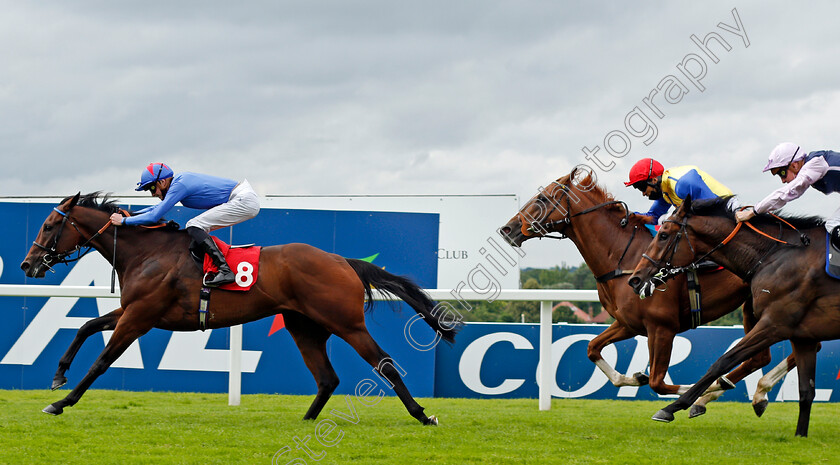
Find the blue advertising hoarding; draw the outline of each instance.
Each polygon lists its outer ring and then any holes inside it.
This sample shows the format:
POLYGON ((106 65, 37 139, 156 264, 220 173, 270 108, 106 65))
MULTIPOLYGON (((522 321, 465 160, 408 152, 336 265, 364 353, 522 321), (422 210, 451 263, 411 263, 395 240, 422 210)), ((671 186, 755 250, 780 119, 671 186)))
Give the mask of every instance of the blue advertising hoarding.
MULTIPOLYGON (((264 209, 256 218, 216 233, 227 242, 266 245, 301 242, 350 258, 375 257, 373 263, 395 274, 408 276, 422 287, 434 287, 437 279, 437 259, 439 218, 438 214, 376 212, 264 209)), ((49 386, 60 358, 83 322, 119 307, 117 299, 37 298, 2 297, 0 301, 4 324, 0 326, 0 389, 41 389, 49 386)), ((154 329, 139 339, 92 387, 104 389, 224 392, 228 389, 229 329, 175 333, 154 329)), ((71 266, 59 265, 43 279, 26 278, 18 266, 28 251, 42 223, 55 204, 36 203, 0 203, 0 215, 7 219, 0 227, 4 240, 0 245, 0 284, 110 285, 110 265, 95 251, 71 266)), ((310 394, 316 392, 316 385, 287 331, 281 330, 269 335, 274 318, 267 318, 244 325, 242 393, 310 394)), ((406 372, 405 383, 416 396, 432 396, 434 387, 434 351, 419 352, 410 346, 403 336, 403 326, 415 312, 405 304, 378 302, 374 311, 366 314, 366 323, 375 340, 406 372)), ((363 379, 377 379, 371 368, 343 341, 333 336, 328 342, 328 354, 342 382, 336 393, 352 393, 357 382, 363 379)), ((88 338, 67 374, 70 387, 81 380, 105 345, 110 331, 88 338)), ((179 206, 167 216, 183 225, 199 212, 179 206)), ((430 339, 434 336, 430 329, 417 327, 417 331, 430 339)))
MULTIPOLYGON (((470 323, 458 334, 454 345, 438 344, 435 371, 435 395, 441 397, 519 398, 538 398, 539 326, 532 324, 470 323)), ((570 398, 656 400, 663 398, 647 387, 614 387, 599 369, 587 358, 586 351, 589 342, 608 325, 583 325, 557 324, 552 326, 552 368, 554 384, 551 388, 552 397, 570 398)), ((694 384, 716 360, 743 337, 743 329, 736 327, 702 327, 679 334, 675 339, 670 366, 665 381, 669 384, 694 384)), ((647 340, 643 335, 605 347, 602 357, 620 373, 647 372, 648 358, 647 340)), ((840 401, 840 382, 838 378, 840 341, 824 342, 818 354, 816 384, 818 401, 840 401)), ((759 378, 791 353, 790 343, 784 342, 771 346, 772 360, 771 365, 749 376, 733 390, 726 393, 721 400, 748 401, 755 391, 759 378)), ((769 400, 796 400, 798 396, 798 379, 794 371, 769 392, 769 400)))

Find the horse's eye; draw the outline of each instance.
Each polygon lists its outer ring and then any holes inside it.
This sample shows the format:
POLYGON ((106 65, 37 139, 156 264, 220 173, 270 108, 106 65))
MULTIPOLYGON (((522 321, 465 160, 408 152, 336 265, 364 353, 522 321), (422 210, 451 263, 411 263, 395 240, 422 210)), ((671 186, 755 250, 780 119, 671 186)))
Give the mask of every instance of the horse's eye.
POLYGON ((668 239, 668 233, 664 232, 660 232, 659 235, 659 239, 660 241, 664 241, 668 239))
POLYGON ((45 223, 44 227, 44 231, 49 231, 53 229, 53 226, 51 225, 46 225, 45 223))

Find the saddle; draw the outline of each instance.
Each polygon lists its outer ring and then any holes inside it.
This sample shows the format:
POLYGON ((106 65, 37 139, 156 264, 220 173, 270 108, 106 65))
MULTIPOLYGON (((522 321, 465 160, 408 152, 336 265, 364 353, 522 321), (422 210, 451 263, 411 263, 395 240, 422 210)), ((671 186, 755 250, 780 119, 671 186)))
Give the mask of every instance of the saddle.
MULTIPOLYGON (((261 247, 252 244, 242 245, 229 245, 216 237, 211 236, 227 262, 232 271, 236 274, 236 281, 219 287, 219 289, 238 291, 247 291, 256 282, 258 270, 261 247)), ((194 244, 190 244, 190 254, 204 274, 214 273, 218 271, 211 258, 202 252, 202 248, 194 244)))
MULTIPOLYGON (((224 256, 230 268, 235 274, 235 282, 223 285, 219 289, 230 291, 248 291, 257 280, 261 247, 252 244, 231 246, 214 236, 211 236, 217 246, 224 256)), ((210 273, 216 273, 218 270, 209 256, 204 253, 202 248, 193 242, 190 246, 190 254, 205 276, 210 273)), ((201 286, 199 296, 199 329, 203 332, 206 328, 206 324, 211 288, 206 286, 201 286)))

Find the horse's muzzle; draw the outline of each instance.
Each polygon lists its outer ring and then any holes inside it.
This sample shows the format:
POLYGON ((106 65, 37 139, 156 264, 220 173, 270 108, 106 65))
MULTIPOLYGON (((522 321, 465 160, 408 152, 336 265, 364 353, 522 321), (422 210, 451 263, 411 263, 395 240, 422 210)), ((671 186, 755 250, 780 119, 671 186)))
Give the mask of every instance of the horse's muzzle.
POLYGON ((41 260, 27 259, 21 263, 20 267, 27 277, 34 278, 43 278, 46 273, 46 265, 45 267, 41 260))
POLYGON ((521 247, 521 246, 525 239, 525 237, 521 232, 521 227, 512 227, 510 223, 498 229, 499 233, 504 239, 508 244, 514 247, 521 247))

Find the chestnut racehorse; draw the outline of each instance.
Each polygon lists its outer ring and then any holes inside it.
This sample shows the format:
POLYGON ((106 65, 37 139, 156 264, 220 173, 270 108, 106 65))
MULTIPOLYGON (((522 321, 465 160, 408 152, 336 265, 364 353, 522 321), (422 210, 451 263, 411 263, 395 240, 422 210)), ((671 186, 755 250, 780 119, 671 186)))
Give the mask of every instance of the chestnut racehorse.
MULTIPOLYGON (((361 260, 347 259, 304 244, 262 247, 257 280, 248 292, 215 291, 209 302, 207 328, 222 328, 282 313, 287 327, 317 383, 318 393, 303 419, 315 419, 340 382, 327 356, 326 341, 333 333, 343 339, 388 381, 411 415, 424 424, 437 424, 437 418, 425 416, 423 409, 410 394, 392 360, 373 340, 365 326, 366 295, 369 306, 373 304, 371 287, 397 295, 412 307, 444 340, 452 341, 458 328, 441 323, 436 316, 434 302, 414 283, 361 260)), ((199 291, 203 277, 188 250, 190 239, 184 230, 119 226, 115 243, 115 228, 108 228, 110 214, 120 210, 115 203, 96 194, 68 197, 47 217, 21 267, 28 277, 42 277, 51 264, 69 261, 72 254, 85 247, 94 248, 116 268, 121 290, 120 308, 83 326, 62 360, 53 383, 54 390, 66 382, 64 374, 84 339, 95 332, 113 329, 113 335, 83 380, 65 398, 45 407, 44 412, 56 415, 61 414, 64 408, 76 404, 87 389, 135 340, 153 328, 175 331, 194 331, 199 329, 199 291)))
POLYGON ((677 400, 655 414, 653 420, 671 422, 676 411, 687 408, 721 374, 750 357, 766 351, 771 345, 787 339, 791 341, 799 375, 799 415, 796 430, 796 436, 807 436, 811 406, 815 395, 816 354, 820 341, 840 338, 840 282, 825 273, 826 232, 822 218, 784 218, 768 215, 759 215, 746 223, 736 223, 733 212, 727 206, 728 198, 692 202, 690 198, 665 222, 639 262, 630 281, 637 292, 650 293, 650 278, 664 270, 673 272, 691 264, 698 257, 708 257, 749 282, 757 321, 742 340, 715 362, 701 379, 677 400))
MULTIPOLYGON (((574 242, 591 271, 599 278, 597 286, 600 302, 615 321, 588 344, 588 358, 599 367, 615 386, 639 386, 649 383, 652 390, 660 395, 683 394, 691 385, 669 385, 664 380, 669 364, 675 335, 693 327, 686 281, 683 277, 663 292, 658 292, 642 301, 627 284, 631 270, 621 270, 622 263, 628 268, 637 263, 652 237, 644 226, 651 218, 629 213, 623 202, 616 200, 595 183, 593 175, 583 170, 573 170, 571 174, 558 179, 528 202, 500 231, 511 245, 519 247, 527 240, 544 237, 551 233, 558 233, 574 242), (631 377, 620 374, 602 358, 601 352, 606 346, 639 335, 648 336, 650 377, 638 372, 631 377)), ((745 331, 754 323, 748 287, 742 279, 724 270, 700 275, 702 316, 701 323, 712 321, 744 305, 744 319, 745 331)), ((749 374, 767 365, 771 359, 769 349, 757 353, 736 370, 717 381, 692 408, 691 416, 705 414, 705 403, 717 398, 749 374)), ((761 416, 766 406, 765 394, 779 378, 762 379, 755 400, 757 414, 761 416)), ((787 367, 780 365, 782 374, 794 366, 789 362, 787 367)))

